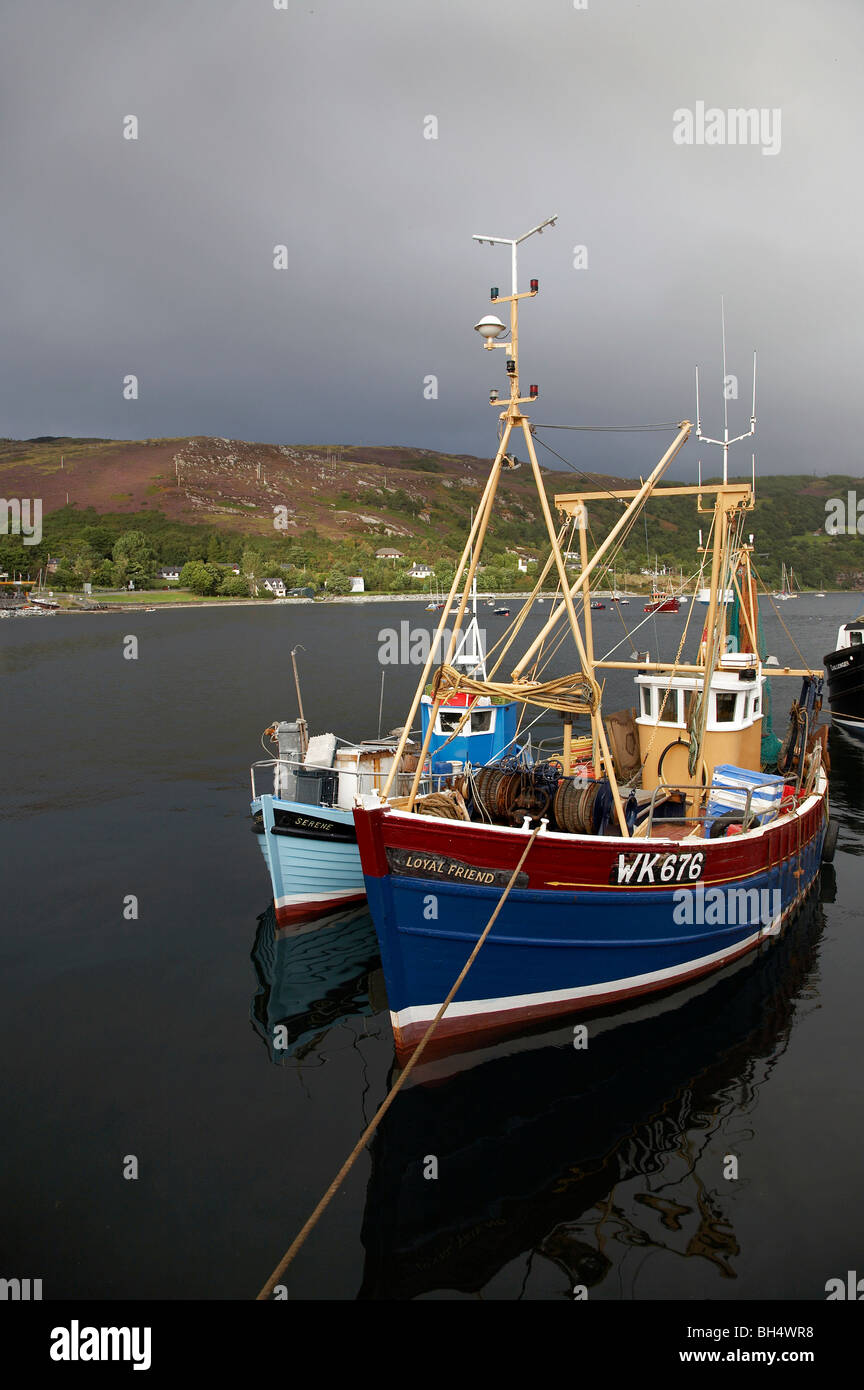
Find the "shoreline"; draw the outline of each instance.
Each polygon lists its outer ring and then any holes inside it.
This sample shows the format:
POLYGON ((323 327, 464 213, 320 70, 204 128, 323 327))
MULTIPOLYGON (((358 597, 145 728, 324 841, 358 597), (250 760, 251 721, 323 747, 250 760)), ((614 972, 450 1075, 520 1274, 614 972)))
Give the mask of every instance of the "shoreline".
MULTIPOLYGON (((175 611, 188 609, 217 611, 230 607, 276 607, 307 606, 316 604, 339 605, 356 605, 398 603, 422 604, 424 609, 429 600, 428 595, 392 593, 388 594, 357 594, 318 598, 298 597, 279 599, 237 598, 189 600, 180 602, 109 604, 105 607, 61 607, 46 610, 17 608, 0 608, 0 617, 31 615, 37 611, 43 616, 146 612, 175 611)), ((494 604, 524 602, 530 596, 524 591, 509 591, 495 595, 494 604)), ((627 593, 625 597, 633 604, 649 598, 650 594, 627 593)), ((824 591, 827 598, 848 594, 858 594, 857 590, 824 591)), ((608 594, 596 590, 592 597, 606 600, 610 611, 615 611, 608 594)), ((554 600, 557 593, 544 590, 538 597, 547 602, 554 600)), ((488 606, 491 600, 480 598, 477 606, 488 606)), ((813 598, 817 595, 804 592, 800 597, 813 598)), ((688 600, 682 595, 682 604, 688 600)))

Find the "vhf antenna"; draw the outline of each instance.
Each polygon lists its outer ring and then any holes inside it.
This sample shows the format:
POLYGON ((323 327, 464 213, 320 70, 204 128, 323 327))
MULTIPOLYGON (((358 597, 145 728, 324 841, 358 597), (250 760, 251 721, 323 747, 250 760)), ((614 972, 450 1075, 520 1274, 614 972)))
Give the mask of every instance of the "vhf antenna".
POLYGON ((753 373, 752 404, 749 431, 730 439, 728 431, 728 387, 725 318, 725 298, 721 296, 721 321, 723 372, 724 434, 723 439, 713 439, 704 435, 701 430, 700 396, 699 387, 699 369, 696 365, 696 437, 698 441, 723 448, 723 484, 728 483, 728 451, 731 444, 752 436, 755 432, 756 424, 756 349, 753 353, 753 373))

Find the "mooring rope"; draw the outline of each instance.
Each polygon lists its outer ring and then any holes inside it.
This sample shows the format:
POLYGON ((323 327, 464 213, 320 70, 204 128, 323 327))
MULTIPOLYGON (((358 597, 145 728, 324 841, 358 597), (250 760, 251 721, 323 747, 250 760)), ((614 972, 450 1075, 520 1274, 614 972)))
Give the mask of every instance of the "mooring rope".
POLYGON ((411 1057, 406 1067, 323 1196, 282 1259, 256 1297, 256 1302, 268 1299, 274 1288, 297 1254, 375 1131, 426 1048, 444 1014, 461 986, 498 916, 541 828, 539 824, 533 831, 491 916, 458 977, 411 1057))

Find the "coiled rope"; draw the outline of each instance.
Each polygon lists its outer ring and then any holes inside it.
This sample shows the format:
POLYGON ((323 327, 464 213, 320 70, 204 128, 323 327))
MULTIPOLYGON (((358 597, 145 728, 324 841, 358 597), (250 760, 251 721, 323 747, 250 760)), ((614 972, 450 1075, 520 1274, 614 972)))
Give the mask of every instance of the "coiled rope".
POLYGON ((575 713, 590 713, 599 705, 600 687, 595 680, 583 674, 562 676, 545 682, 531 681, 504 682, 476 680, 447 665, 441 665, 432 681, 432 697, 445 704, 456 692, 465 691, 471 694, 500 697, 506 701, 517 701, 575 713))

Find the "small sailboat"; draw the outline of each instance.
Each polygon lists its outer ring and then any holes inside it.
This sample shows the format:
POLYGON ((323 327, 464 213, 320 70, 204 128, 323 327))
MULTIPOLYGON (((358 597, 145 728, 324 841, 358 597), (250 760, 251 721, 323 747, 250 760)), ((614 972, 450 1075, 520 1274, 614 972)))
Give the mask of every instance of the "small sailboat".
POLYGON ((796 583, 791 566, 787 568, 785 561, 782 566, 781 588, 773 596, 775 599, 784 601, 797 598, 798 594, 795 587, 796 583))
POLYGON ((429 589, 429 600, 425 606, 425 611, 439 611, 443 606, 443 595, 440 590, 438 581, 436 577, 434 584, 434 594, 432 580, 430 580, 429 589))
MULTIPOLYGON (((55 599, 50 591, 46 591, 41 568, 35 585, 31 586, 26 600, 32 607, 47 611, 57 610, 60 606, 59 601, 55 599)), ((47 581, 47 571, 44 579, 47 581)))

